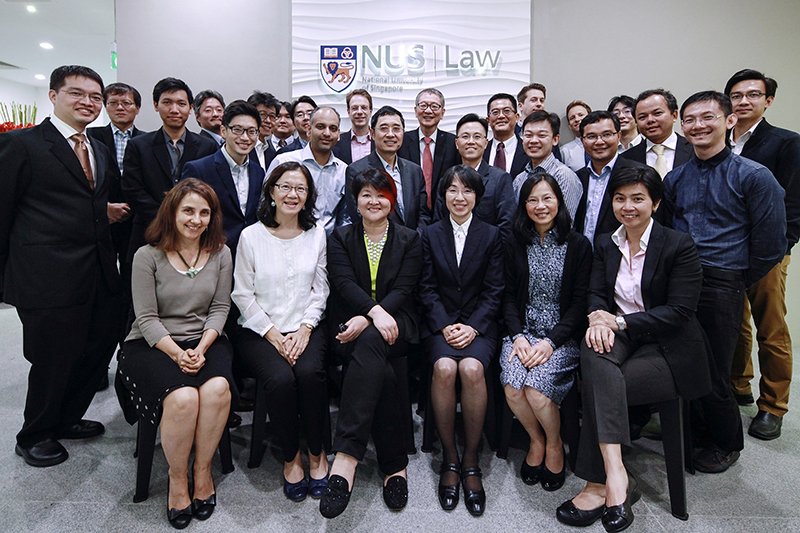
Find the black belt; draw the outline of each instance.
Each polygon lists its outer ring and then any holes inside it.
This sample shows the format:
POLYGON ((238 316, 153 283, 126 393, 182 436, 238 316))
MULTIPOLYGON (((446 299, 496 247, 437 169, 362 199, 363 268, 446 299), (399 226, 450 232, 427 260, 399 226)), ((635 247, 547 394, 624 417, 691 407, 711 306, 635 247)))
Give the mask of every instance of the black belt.
POLYGON ((743 271, 717 268, 708 266, 703 266, 703 273, 704 277, 709 277, 722 280, 733 281, 740 281, 744 279, 743 271))

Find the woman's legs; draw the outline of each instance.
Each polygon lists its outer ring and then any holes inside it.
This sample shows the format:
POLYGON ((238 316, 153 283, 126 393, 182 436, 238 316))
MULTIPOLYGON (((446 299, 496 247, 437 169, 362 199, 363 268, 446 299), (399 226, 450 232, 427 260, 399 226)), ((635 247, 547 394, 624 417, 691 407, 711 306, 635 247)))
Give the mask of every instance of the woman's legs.
POLYGON ((214 484, 211 472, 211 463, 229 416, 230 410, 231 395, 228 381, 224 378, 218 376, 208 380, 197 390, 199 398, 199 408, 194 439, 195 447, 194 478, 194 499, 205 499, 215 492, 214 484))
POLYGON ((546 437, 546 449, 544 461, 546 468, 551 472, 556 473, 561 472, 564 468, 564 462, 563 445, 560 433, 560 411, 558 405, 539 391, 530 387, 525 387, 524 390, 526 399, 535 414, 537 420, 544 432, 546 437))
POLYGON ((505 385, 504 389, 507 402, 511 410, 529 435, 530 443, 528 452, 525 461, 529 466, 537 466, 541 465, 545 457, 545 435, 533 409, 526 395, 526 387, 522 389, 517 389, 509 385, 505 385))
POLYGON ((160 426, 162 447, 169 466, 169 485, 168 508, 183 509, 191 504, 188 486, 188 462, 195 436, 199 406, 199 395, 197 389, 190 387, 181 387, 168 394, 163 400, 163 409, 160 426))
POLYGON ((308 446, 310 474, 312 479, 323 479, 328 473, 328 465, 327 458, 323 450, 324 431, 329 413, 327 390, 327 377, 325 367, 326 334, 323 327, 318 327, 312 333, 308 345, 292 369, 295 377, 297 392, 297 405, 308 446))
MULTIPOLYGON (((458 362, 458 366, 462 389, 461 394, 461 402, 465 433, 465 447, 462 460, 462 468, 478 467, 478 449, 481 440, 486 412, 487 402, 487 392, 483 364, 475 358, 467 357, 458 362)), ((468 476, 464 482, 469 490, 481 490, 480 478, 476 476, 468 476)))

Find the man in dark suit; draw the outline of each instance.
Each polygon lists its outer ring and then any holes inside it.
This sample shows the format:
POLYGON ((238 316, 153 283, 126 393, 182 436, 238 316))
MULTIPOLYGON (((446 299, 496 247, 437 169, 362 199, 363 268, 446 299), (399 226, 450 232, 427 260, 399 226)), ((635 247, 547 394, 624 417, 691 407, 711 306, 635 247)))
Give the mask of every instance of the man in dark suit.
POLYGON ((529 158, 525 153, 520 141, 514 132, 518 117, 516 100, 512 95, 505 93, 498 93, 489 98, 487 105, 488 122, 493 134, 493 139, 488 144, 482 158, 490 164, 497 167, 513 176, 517 176, 529 162, 529 158))
POLYGON ((438 89, 430 88, 421 90, 416 97, 415 106, 415 113, 419 123, 419 128, 405 132, 401 149, 398 155, 421 166, 425 182, 426 193, 428 197, 428 209, 434 202, 439 181, 444 172, 451 167, 458 164, 459 158, 455 145, 455 137, 452 133, 437 129, 445 113, 445 100, 443 95, 438 89))
POLYGON ((347 110, 351 125, 351 130, 341 133, 340 138, 333 150, 335 156, 348 165, 368 155, 372 150, 372 142, 369 132, 369 128, 372 111, 372 98, 367 90, 359 88, 351 91, 346 95, 347 110))
POLYGON ((0 185, 0 275, 4 301, 15 306, 23 326, 23 355, 31 363, 23 426, 17 436, 16 453, 32 466, 47 467, 66 461, 68 452, 56 439, 81 439, 100 435, 105 431, 101 423, 82 419, 107 368, 118 337, 120 307, 118 301, 119 280, 107 216, 111 157, 102 143, 85 138, 85 127, 99 116, 103 100, 103 83, 99 75, 88 67, 62 65, 51 73, 49 97, 54 106, 53 115, 37 127, 0 135, 0 166, 4 173, 0 185))
POLYGON ((783 415, 788 411, 789 390, 792 376, 792 349, 789 329, 786 323, 786 279, 791 250, 800 235, 800 134, 772 126, 763 117, 766 109, 773 103, 778 83, 757 70, 745 69, 734 74, 726 84, 725 92, 730 98, 738 121, 729 134, 733 152, 762 164, 770 170, 784 190, 784 202, 787 222, 786 233, 788 247, 782 260, 760 280, 748 288, 744 309, 744 317, 734 357, 732 372, 732 382, 735 395, 740 404, 753 403, 750 382, 754 376, 751 358, 753 337, 750 319, 751 314, 757 330, 759 364, 761 376, 759 384, 758 413, 750 425, 747 433, 759 439, 770 440, 780 436, 783 415))
POLYGON ((240 234, 243 229, 257 221, 257 209, 259 204, 265 173, 258 162, 248 157, 255 145, 258 135, 260 116, 255 107, 241 100, 237 100, 228 105, 224 112, 221 133, 225 141, 224 145, 214 154, 186 163, 182 173, 182 178, 193 177, 201 179, 212 187, 219 198, 223 217, 223 224, 227 239, 226 243, 235 257, 240 234))
POLYGON ((278 101, 275 108, 276 112, 274 118, 271 118, 272 133, 269 139, 269 141, 276 153, 294 142, 295 129, 291 113, 292 103, 284 101, 278 101))
POLYGON ((184 127, 191 109, 192 95, 190 88, 181 80, 174 78, 164 78, 154 86, 153 97, 154 107, 162 119, 162 127, 156 131, 141 135, 130 140, 125 153, 121 183, 122 192, 133 210, 133 223, 127 261, 131 265, 135 252, 145 243, 144 232, 155 216, 166 192, 170 190, 181 176, 184 165, 188 162, 214 153, 220 147, 212 140, 189 131, 184 127))
POLYGON ((674 132, 673 128, 677 120, 678 112, 677 100, 669 91, 662 89, 655 89, 642 92, 637 98, 634 105, 634 115, 639 131, 644 137, 645 141, 639 143, 622 153, 622 157, 653 167, 661 175, 662 179, 675 167, 680 166, 691 158, 693 154, 692 147, 684 137, 674 132))
POLYGON ((356 201, 352 196, 350 184, 354 176, 368 168, 374 168, 387 172, 394 180, 397 187, 397 206, 391 217, 393 221, 414 229, 420 228, 430 223, 430 214, 421 166, 400 157, 398 153, 402 145, 405 124, 401 113, 393 107, 385 106, 374 113, 371 120, 371 133, 376 150, 368 156, 347 167, 346 176, 347 213, 351 220, 357 220, 356 201))
POLYGON ((216 142, 219 147, 223 142, 220 132, 225 104, 222 95, 216 91, 210 90, 204 90, 197 94, 193 102, 193 110, 198 124, 201 128, 200 135, 204 136, 216 142))
POLYGON ((291 104, 290 112, 294 126, 297 135, 293 141, 285 147, 278 150, 279 154, 304 148, 308 144, 311 127, 310 121, 312 112, 318 107, 315 101, 310 97, 306 95, 302 95, 291 104))
POLYGON ((581 122, 580 131, 585 151, 590 157, 589 164, 577 172, 584 191, 577 209, 574 224, 575 230, 585 235, 594 245, 601 234, 612 232, 620 226, 614 215, 611 205, 611 197, 608 193, 607 188, 609 182, 621 168, 645 166, 639 163, 619 157, 617 153, 620 134, 620 124, 618 118, 612 113, 602 110, 589 113, 581 122))
POLYGON ((259 133, 255 147, 250 153, 250 158, 258 162, 264 171, 267 169, 277 153, 277 148, 269 141, 272 134, 272 125, 275 120, 279 111, 279 101, 270 93, 255 90, 247 100, 247 102, 255 107, 259 113, 261 124, 259 128, 259 133))
MULTIPOLYGON (((522 137, 523 121, 527 116, 536 111, 541 111, 545 110, 546 93, 546 87, 540 83, 533 82, 523 87, 517 94, 517 101, 519 109, 519 117, 515 127, 515 133, 518 137, 522 137)), ((552 153, 558 161, 563 161, 559 146, 555 146, 552 153)))

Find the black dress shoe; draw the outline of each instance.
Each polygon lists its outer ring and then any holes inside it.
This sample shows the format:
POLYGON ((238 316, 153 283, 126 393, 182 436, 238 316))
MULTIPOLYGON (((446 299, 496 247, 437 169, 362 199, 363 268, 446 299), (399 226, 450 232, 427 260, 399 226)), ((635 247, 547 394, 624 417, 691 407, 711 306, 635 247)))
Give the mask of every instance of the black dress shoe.
POLYGON ((169 508, 169 480, 168 478, 167 487, 167 517, 171 526, 176 529, 183 529, 187 527, 192 519, 192 511, 193 507, 192 504, 183 509, 169 508))
POLYGON ((446 472, 454 472, 460 475, 460 468, 458 464, 454 463, 443 463, 440 470, 440 478, 438 488, 438 497, 440 505, 444 510, 449 511, 453 510, 457 506, 459 499, 459 486, 458 482, 454 485, 446 485, 441 482, 446 472))
POLYGON ((30 446, 22 446, 17 444, 15 448, 16 454, 22 457, 28 465, 38 467, 47 467, 59 464, 67 460, 69 456, 67 450, 57 441, 53 439, 46 439, 30 446))
POLYGON ((383 488, 383 498, 386 505, 391 511, 400 511, 406 506, 408 499, 408 488, 407 479, 399 475, 394 475, 387 480, 383 488))
POLYGON ((59 431, 57 438, 62 439, 85 439, 95 437, 103 434, 105 430, 104 426, 99 422, 84 419, 70 426, 59 431))
POLYGON ((330 519, 340 515, 347 508, 351 496, 351 492, 347 480, 340 476, 335 474, 329 476, 328 485, 320 501, 320 512, 323 517, 330 519))
POLYGON ((561 488, 565 482, 566 472, 566 466, 564 466, 560 472, 556 473, 551 472, 544 464, 542 464, 541 479, 541 484, 543 489, 547 491, 555 491, 561 488))
POLYGON ((585 510, 580 509, 575 506, 572 500, 567 500, 557 508, 556 516, 558 521, 567 525, 579 527, 585 527, 590 525, 597 521, 603 514, 605 510, 605 504, 593 509, 585 510))
POLYGON ((725 451, 713 445, 710 447, 702 450, 694 457, 693 462, 694 467, 699 471, 705 473, 720 473, 725 471, 737 461, 740 455, 739 451, 725 451))
POLYGON ((321 498, 328 484, 328 475, 326 474, 324 478, 318 479, 314 479, 312 476, 309 480, 309 494, 312 498, 317 499, 321 498))
POLYGON ((461 473, 465 505, 469 513, 474 516, 481 516, 485 510, 486 500, 486 495, 481 482, 481 489, 477 490, 472 490, 467 488, 466 481, 466 477, 477 477, 480 481, 482 474, 480 467, 474 467, 463 469, 461 473))
POLYGON ((206 520, 213 514, 216 504, 216 493, 214 493, 206 499, 194 499, 191 504, 192 515, 199 520, 206 520))
POLYGON ((760 409, 757 414, 753 419, 748 430, 748 434, 756 438, 763 440, 773 440, 781 436, 782 417, 774 415, 760 409))
POLYGON ((734 396, 739 406, 743 406, 752 405, 755 401, 752 393, 748 393, 744 394, 734 393, 734 396))
POLYGON ((543 468, 543 463, 536 466, 530 466, 524 459, 520 469, 520 476, 523 482, 527 485, 535 485, 540 482, 543 468))
POLYGON ((634 522, 634 516, 631 506, 640 498, 640 494, 637 489, 637 485, 636 479, 629 475, 627 493, 625 501, 621 504, 612 506, 606 506, 605 510, 602 514, 602 523, 605 529, 609 533, 614 533, 622 531, 628 528, 634 522))
POLYGON ((284 477, 283 491, 285 496, 289 499, 295 502, 301 502, 305 500, 308 494, 309 488, 309 479, 304 477, 301 481, 295 483, 291 483, 284 477))

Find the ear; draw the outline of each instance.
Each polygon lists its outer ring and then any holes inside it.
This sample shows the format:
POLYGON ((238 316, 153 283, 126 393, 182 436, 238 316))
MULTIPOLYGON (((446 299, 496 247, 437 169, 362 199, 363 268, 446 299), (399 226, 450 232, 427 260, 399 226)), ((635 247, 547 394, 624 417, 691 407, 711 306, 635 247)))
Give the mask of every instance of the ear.
POLYGON ((557 145, 558 146, 560 139, 560 134, 557 134, 553 136, 553 142, 552 140, 553 147, 554 149, 557 145))
POLYGON ((737 124, 738 118, 736 114, 732 113, 726 117, 726 129, 730 130, 732 128, 737 124))
POLYGON ((653 206, 653 213, 655 213, 660 206, 661 202, 661 200, 655 202, 653 206))
POLYGON ((774 96, 770 96, 765 98, 765 108, 769 108, 774 100, 775 97, 774 96))
POLYGON ((56 97, 57 93, 55 90, 50 89, 48 92, 48 97, 51 102, 51 103, 55 104, 56 97))

